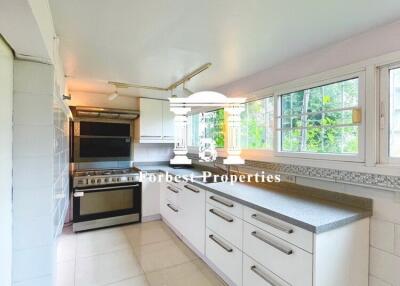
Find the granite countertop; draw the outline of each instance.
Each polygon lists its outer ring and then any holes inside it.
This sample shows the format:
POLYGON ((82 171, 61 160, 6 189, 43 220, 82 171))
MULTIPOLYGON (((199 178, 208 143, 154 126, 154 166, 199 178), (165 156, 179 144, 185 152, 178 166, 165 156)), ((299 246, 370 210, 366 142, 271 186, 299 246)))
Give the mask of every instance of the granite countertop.
MULTIPOLYGON (((282 190, 269 189, 265 184, 256 184, 236 183, 234 188, 230 182, 222 183, 205 183, 194 181, 192 184, 247 206, 274 217, 315 233, 321 233, 331 230, 372 215, 372 209, 350 206, 346 203, 347 195, 343 194, 342 200, 333 201, 314 197, 297 192, 282 190)), ((176 169, 163 165, 155 165, 151 166, 134 166, 143 171, 155 171, 168 172, 174 175, 188 175, 192 173, 195 176, 202 176, 202 171, 197 169, 176 169)), ((364 198, 358 198, 361 200, 368 200, 364 198)), ((357 196, 350 199, 357 199, 357 196)))

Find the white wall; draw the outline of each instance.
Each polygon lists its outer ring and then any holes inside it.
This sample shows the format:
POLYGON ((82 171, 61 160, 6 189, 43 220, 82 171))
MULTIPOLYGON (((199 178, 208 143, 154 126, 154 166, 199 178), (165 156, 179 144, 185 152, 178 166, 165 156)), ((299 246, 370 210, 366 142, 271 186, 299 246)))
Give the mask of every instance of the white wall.
POLYGON ((1 102, 0 107, 0 191, 0 285, 5 286, 11 285, 12 261, 12 120, 13 80, 13 55, 11 51, 0 36, 0 98, 1 102))
POLYGON ((100 107, 107 108, 128 109, 132 109, 139 110, 139 102, 137 97, 120 96, 111 101, 108 98, 109 94, 91 93, 85 92, 71 91, 72 100, 67 103, 71 106, 83 106, 100 107))
POLYGON ((276 66, 227 84, 217 88, 218 91, 228 95, 234 96, 245 95, 251 92, 282 83, 311 75, 364 60, 370 58, 379 56, 388 53, 400 50, 400 37, 397 36, 400 30, 400 21, 366 32, 338 43, 336 43, 300 57, 298 57, 276 66))
POLYGON ((160 144, 152 143, 136 144, 135 142, 134 147, 134 159, 133 157, 134 162, 153 162, 168 161, 172 158, 173 152, 173 144, 160 144))
POLYGON ((14 123, 13 130, 13 285, 33 285, 51 286, 55 272, 55 260, 56 248, 54 222, 54 212, 55 208, 53 190, 54 168, 53 169, 54 137, 53 97, 54 89, 54 68, 50 65, 18 60, 14 61, 14 100, 13 105, 14 109, 13 118, 14 123))

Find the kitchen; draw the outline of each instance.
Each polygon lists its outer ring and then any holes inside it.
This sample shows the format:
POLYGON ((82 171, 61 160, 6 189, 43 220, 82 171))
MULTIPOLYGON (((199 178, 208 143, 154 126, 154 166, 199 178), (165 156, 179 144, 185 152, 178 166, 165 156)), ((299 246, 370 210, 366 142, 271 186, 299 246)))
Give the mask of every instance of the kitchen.
POLYGON ((330 3, 311 1, 282 2, 272 1, 118 1, 5 0, 0 3, 0 95, 3 101, 0 107, 0 171, 0 286, 61 286, 102 285, 107 286, 182 285, 365 286, 400 286, 400 170, 400 39, 396 36, 400 29, 400 3, 393 0, 365 5, 362 1, 337 1, 330 3))

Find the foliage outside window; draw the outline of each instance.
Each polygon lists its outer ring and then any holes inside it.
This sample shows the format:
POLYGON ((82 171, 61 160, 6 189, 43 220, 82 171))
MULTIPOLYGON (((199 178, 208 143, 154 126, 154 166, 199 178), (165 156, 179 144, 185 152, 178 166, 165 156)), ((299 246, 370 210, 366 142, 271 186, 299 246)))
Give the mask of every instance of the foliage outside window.
POLYGON ((390 69, 390 100, 389 104, 390 112, 390 119, 389 126, 390 124, 389 133, 389 151, 390 157, 400 158, 400 68, 390 69))
POLYGON ((218 109, 218 110, 197 114, 189 116, 188 121, 188 132, 189 136, 188 141, 190 146, 199 146, 200 139, 203 133, 204 138, 212 138, 215 143, 217 148, 224 148, 224 109, 218 109), (204 130, 200 130, 201 126, 201 119, 205 120, 204 121, 204 130))
POLYGON ((358 106, 359 90, 359 80, 357 78, 347 80, 281 95, 280 98, 280 151, 287 152, 301 152, 314 153, 337 154, 358 154, 359 130, 359 125, 353 124, 352 117, 352 110, 358 106))
POLYGON ((269 97, 263 99, 250 102, 245 104, 245 110, 241 114, 241 127, 242 131, 241 138, 241 144, 243 149, 264 149, 273 150, 273 129, 274 107, 274 97, 269 97))

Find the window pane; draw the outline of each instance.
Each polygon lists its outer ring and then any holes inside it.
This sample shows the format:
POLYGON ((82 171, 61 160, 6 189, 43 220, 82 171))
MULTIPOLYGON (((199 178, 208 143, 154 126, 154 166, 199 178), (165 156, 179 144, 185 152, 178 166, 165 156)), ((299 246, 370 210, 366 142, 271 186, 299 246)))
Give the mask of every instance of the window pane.
POLYGON ((214 111, 204 113, 205 127, 204 132, 205 138, 212 138, 218 148, 223 148, 224 146, 224 111, 223 109, 219 109, 214 111))
POLYGON ((241 141, 241 147, 244 149, 272 149, 273 145, 273 120, 274 102, 273 97, 263 99, 254 101, 245 104, 245 110, 241 114, 241 128, 242 132, 241 141))
POLYGON ((356 78, 313 88, 287 94, 281 96, 281 109, 281 151, 294 152, 322 153, 343 154, 354 154, 358 153, 358 125, 352 123, 352 109, 358 106, 358 78, 356 78))
POLYGON ((188 132, 189 138, 188 142, 189 146, 198 146, 199 144, 199 114, 195 114, 188 117, 188 132))
POLYGON ((390 141, 389 151, 390 157, 395 157, 400 158, 400 68, 390 70, 390 105, 389 103, 390 109, 390 128, 389 143, 390 141))

